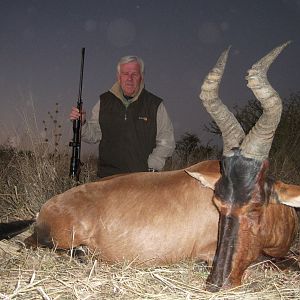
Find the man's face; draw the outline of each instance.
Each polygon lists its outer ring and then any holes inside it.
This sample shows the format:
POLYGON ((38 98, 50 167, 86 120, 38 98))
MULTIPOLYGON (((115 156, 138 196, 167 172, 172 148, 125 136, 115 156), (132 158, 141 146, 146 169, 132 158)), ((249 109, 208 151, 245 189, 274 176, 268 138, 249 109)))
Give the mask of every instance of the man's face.
POLYGON ((142 75, 140 69, 140 67, 138 63, 134 61, 134 62, 125 63, 120 65, 120 73, 116 76, 118 77, 118 81, 123 91, 124 95, 134 97, 137 93, 139 90, 142 79, 142 75))

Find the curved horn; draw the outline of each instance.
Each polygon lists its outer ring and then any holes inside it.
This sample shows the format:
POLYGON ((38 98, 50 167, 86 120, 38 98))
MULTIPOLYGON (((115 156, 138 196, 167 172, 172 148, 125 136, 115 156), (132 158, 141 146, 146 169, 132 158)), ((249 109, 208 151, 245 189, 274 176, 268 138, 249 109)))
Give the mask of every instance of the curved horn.
POLYGON ((251 89, 256 97, 260 102, 263 108, 263 112, 258 121, 245 138, 240 148, 243 156, 259 160, 263 160, 267 158, 271 147, 275 132, 281 117, 282 107, 282 103, 279 95, 272 87, 268 81, 267 76, 267 71, 272 63, 280 53, 290 42, 287 42, 269 52, 269 53, 255 64, 252 67, 248 72, 246 79, 248 82, 247 86, 251 89))
POLYGON ((222 102, 218 96, 218 92, 220 84, 225 67, 230 47, 222 53, 217 62, 215 66, 209 73, 206 77, 203 83, 201 88, 201 92, 199 96, 203 103, 207 111, 215 121, 222 133, 223 139, 223 156, 231 156, 231 149, 235 147, 239 147, 241 142, 244 138, 245 134, 241 126, 234 116, 222 102))

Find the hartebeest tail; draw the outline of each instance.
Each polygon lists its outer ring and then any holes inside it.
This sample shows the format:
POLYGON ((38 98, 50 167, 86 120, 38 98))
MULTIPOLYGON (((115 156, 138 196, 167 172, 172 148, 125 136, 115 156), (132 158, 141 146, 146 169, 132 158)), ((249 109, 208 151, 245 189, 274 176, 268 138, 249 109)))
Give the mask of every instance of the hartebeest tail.
POLYGON ((15 221, 8 223, 0 223, 0 240, 7 239, 9 239, 23 232, 29 228, 31 224, 32 224, 36 221, 33 219, 29 220, 23 220, 15 221))

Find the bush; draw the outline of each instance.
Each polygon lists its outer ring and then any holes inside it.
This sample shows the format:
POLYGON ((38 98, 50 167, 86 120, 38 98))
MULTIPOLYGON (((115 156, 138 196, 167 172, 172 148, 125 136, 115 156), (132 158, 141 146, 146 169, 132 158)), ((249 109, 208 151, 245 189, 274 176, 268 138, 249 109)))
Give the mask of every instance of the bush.
POLYGON ((194 134, 189 133, 185 133, 176 143, 176 147, 171 159, 167 161, 165 169, 172 170, 184 168, 204 160, 215 159, 220 155, 216 146, 212 146, 208 144, 204 146, 198 136, 194 134))

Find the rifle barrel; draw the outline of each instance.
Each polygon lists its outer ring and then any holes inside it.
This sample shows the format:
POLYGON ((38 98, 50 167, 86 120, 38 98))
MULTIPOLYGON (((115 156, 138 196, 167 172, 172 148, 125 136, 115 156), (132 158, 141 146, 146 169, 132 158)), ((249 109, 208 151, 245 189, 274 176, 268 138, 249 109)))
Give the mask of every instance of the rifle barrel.
POLYGON ((84 64, 85 52, 85 48, 82 48, 81 53, 81 64, 80 71, 79 90, 78 94, 77 107, 79 111, 80 115, 79 119, 73 121, 73 138, 71 143, 70 141, 70 145, 72 148, 72 154, 70 166, 70 171, 69 176, 72 178, 76 178, 77 181, 79 181, 80 168, 81 164, 80 158, 81 148, 81 136, 82 114, 82 94, 83 76, 84 64))
POLYGON ((78 101, 82 102, 82 92, 83 78, 84 64, 85 52, 85 48, 82 48, 81 53, 81 60, 80 77, 79 86, 78 101))

